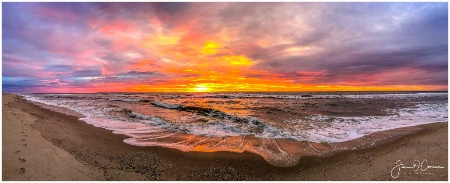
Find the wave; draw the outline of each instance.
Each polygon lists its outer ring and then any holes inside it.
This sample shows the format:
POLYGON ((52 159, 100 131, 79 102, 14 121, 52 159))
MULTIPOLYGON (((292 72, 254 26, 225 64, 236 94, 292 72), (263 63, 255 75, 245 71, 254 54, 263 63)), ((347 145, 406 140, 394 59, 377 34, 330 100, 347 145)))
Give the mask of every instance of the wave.
POLYGON ((192 107, 180 106, 178 109, 190 110, 195 109, 195 111, 209 111, 208 115, 221 118, 217 120, 210 120, 200 123, 176 123, 167 121, 155 116, 146 115, 135 112, 128 109, 124 109, 123 112, 131 118, 141 120, 140 122, 160 127, 166 130, 174 131, 186 134, 192 134, 201 136, 218 137, 248 135, 253 135, 259 137, 271 137, 288 138, 287 134, 282 132, 284 131, 268 124, 255 117, 241 117, 233 116, 217 110, 192 107))
POLYGON ((172 104, 165 103, 157 101, 155 101, 151 104, 154 104, 156 106, 165 108, 170 109, 176 109, 180 107, 180 105, 172 104))
MULTIPOLYGON (((107 99, 119 99, 119 97, 103 96, 105 101, 95 101, 93 96, 75 99, 61 97, 47 98, 40 95, 23 95, 27 100, 66 108, 80 113, 87 117, 81 119, 92 125, 111 130, 117 134, 124 134, 131 138, 123 140, 129 144, 141 146, 163 146, 188 151, 202 151, 206 152, 225 151, 240 152, 247 151, 262 155, 269 163, 279 166, 286 166, 295 164, 301 156, 319 154, 334 148, 322 146, 322 144, 343 142, 358 138, 379 131, 383 131, 391 129, 435 122, 443 122, 448 120, 448 101, 442 101, 431 103, 415 103, 411 107, 387 110, 387 116, 340 117, 328 115, 310 115, 302 118, 283 121, 287 127, 280 128, 269 122, 250 116, 237 116, 215 109, 166 103, 159 101, 151 101, 152 105, 173 110, 190 112, 196 115, 208 116, 208 120, 191 123, 179 123, 169 121, 157 116, 143 114, 124 108, 124 106, 145 105, 138 103, 128 103, 120 105, 107 99), (111 111, 120 113, 120 116, 111 116, 111 111)), ((141 99, 140 102, 150 102, 141 99)))
POLYGON ((280 99, 333 99, 340 98, 363 99, 379 99, 394 98, 429 97, 445 97, 449 94, 444 92, 430 93, 363 93, 359 94, 349 93, 341 93, 319 93, 318 94, 312 93, 286 94, 268 93, 269 94, 251 93, 220 93, 200 94, 192 95, 188 94, 164 95, 161 97, 166 99, 181 98, 208 98, 231 99, 257 98, 280 99))
MULTIPOLYGON (((290 138, 298 140, 306 140, 316 142, 340 142, 354 139, 373 132, 396 128, 436 122, 441 122, 448 121, 448 101, 443 102, 426 104, 419 104, 406 108, 386 110, 388 115, 384 116, 341 117, 325 115, 312 115, 302 118, 287 120, 283 121, 287 127, 279 128, 270 123, 254 117, 248 116, 243 117, 232 115, 216 109, 165 103, 155 100, 152 104, 156 106, 174 110, 190 112, 204 116, 211 117, 207 120, 197 122, 199 123, 186 124, 169 122, 155 116, 148 116, 131 111, 127 113, 134 122, 144 122, 150 125, 155 125, 165 129, 178 131, 182 133, 211 136, 228 136, 251 135, 264 138, 290 138)), ((65 100, 60 99, 56 100, 34 95, 23 95, 29 100, 55 106, 67 108, 90 118, 96 118, 115 119, 110 113, 110 111, 117 111, 119 107, 110 105, 100 106, 98 102, 93 100, 75 100, 71 99, 65 100)))
POLYGON ((239 123, 251 124, 257 126, 264 127, 266 123, 266 122, 263 121, 255 117, 248 116, 244 117, 240 117, 235 115, 231 115, 226 113, 222 111, 211 108, 207 108, 192 106, 187 106, 176 104, 171 104, 158 101, 153 102, 154 106, 175 110, 191 112, 205 116, 207 116, 216 118, 221 119, 230 120, 234 122, 239 123))
POLYGON ((121 98, 111 98, 107 100, 113 101, 117 101, 130 102, 139 102, 142 100, 140 99, 135 99, 121 98))

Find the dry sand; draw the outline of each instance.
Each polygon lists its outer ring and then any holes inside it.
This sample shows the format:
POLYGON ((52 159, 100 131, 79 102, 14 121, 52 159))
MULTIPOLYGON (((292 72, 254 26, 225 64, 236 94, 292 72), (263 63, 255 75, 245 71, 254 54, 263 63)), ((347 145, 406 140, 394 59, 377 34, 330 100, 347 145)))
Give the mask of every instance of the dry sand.
POLYGON ((18 104, 18 98, 11 95, 3 95, 2 130, 2 148, 3 152, 2 159, 2 180, 96 180, 97 176, 101 178, 102 174, 84 163, 76 160, 73 155, 55 146, 41 136, 41 132, 35 129, 30 126, 39 118, 35 115, 16 106, 14 108, 9 104, 18 104))
MULTIPOLYGON (((307 157, 302 158, 297 166, 284 168, 272 166, 259 156, 249 153, 239 153, 221 152, 213 153, 193 152, 185 153, 177 150, 158 147, 139 147, 126 144, 122 142, 126 136, 113 134, 107 130, 95 127, 85 123, 74 116, 70 116, 44 109, 25 101, 18 96, 9 94, 3 94, 3 125, 3 138, 2 145, 3 149, 2 164, 3 180, 448 180, 448 123, 435 123, 414 127, 414 132, 369 149, 350 151, 344 151, 327 158, 307 157), (412 166, 414 160, 426 160, 422 169, 428 165, 445 167, 441 169, 429 169, 424 171, 409 169, 402 169, 398 179, 391 178, 391 171, 395 165, 397 160, 401 160, 406 166, 412 166)), ((389 133, 399 132, 394 130, 389 133)), ((377 134, 382 135, 387 131, 377 134)))

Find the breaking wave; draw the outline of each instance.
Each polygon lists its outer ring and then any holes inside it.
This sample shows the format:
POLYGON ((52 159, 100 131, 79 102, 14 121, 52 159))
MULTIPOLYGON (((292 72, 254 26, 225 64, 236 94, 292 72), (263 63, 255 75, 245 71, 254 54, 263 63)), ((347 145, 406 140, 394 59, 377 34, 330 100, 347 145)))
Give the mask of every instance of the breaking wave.
MULTIPOLYGON (((145 146, 160 146, 178 149, 184 151, 201 151, 208 152, 223 151, 240 152, 247 151, 262 155, 269 163, 279 166, 290 166, 298 162, 299 158, 306 155, 320 155, 338 148, 325 144, 341 143, 362 137, 375 132, 429 123, 448 121, 448 101, 412 103, 409 107, 394 109, 384 109, 388 115, 382 116, 367 116, 347 117, 327 115, 313 114, 293 119, 284 120, 283 124, 287 127, 281 127, 270 121, 266 121, 252 116, 243 116, 233 115, 217 109, 169 103, 158 100, 149 99, 148 95, 87 95, 54 94, 50 95, 23 95, 27 100, 38 103, 66 108, 84 115, 81 119, 92 125, 111 130, 115 133, 130 136, 123 141, 132 145, 145 146), (207 120, 185 123, 171 121, 156 115, 150 115, 131 110, 123 106, 142 106, 140 105, 155 106, 154 108, 179 113, 205 116, 207 120), (115 117, 115 113, 121 113, 115 117)), ((427 97, 446 94, 434 94, 430 95, 420 94, 384 94, 376 97, 427 97)), ((233 95, 222 94, 217 96, 233 97, 233 95)), ((375 96, 369 95, 359 98, 369 98, 375 96)), ((317 96, 303 96, 303 98, 313 98, 317 96)), ((355 97, 357 95, 350 95, 344 97, 355 97)))

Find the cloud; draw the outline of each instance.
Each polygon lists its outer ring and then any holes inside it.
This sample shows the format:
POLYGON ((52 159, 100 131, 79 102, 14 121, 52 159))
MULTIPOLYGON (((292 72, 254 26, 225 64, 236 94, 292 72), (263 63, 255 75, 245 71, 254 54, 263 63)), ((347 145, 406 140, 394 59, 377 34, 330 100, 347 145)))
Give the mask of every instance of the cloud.
MULTIPOLYGON (((46 90, 45 86, 51 85, 55 88, 90 88, 94 91, 103 89, 115 82, 115 87, 132 83, 137 89, 139 84, 152 83, 164 88, 195 85, 201 82, 213 83, 224 86, 230 82, 245 86, 262 82, 326 85, 384 86, 393 85, 437 85, 441 88, 447 88, 448 62, 448 3, 301 3, 297 2, 281 3, 21 3, 5 2, 2 11, 3 20, 2 53, 3 76, 32 79, 41 84, 39 90, 46 90), (227 58, 240 58, 246 61, 246 65, 233 65, 227 58), (208 44, 214 48, 207 51, 208 44)), ((23 88, 37 88, 30 82, 24 82, 23 88)), ((2 79, 12 86, 12 79, 2 79)), ((126 87, 118 87, 113 89, 121 90, 126 87)))
POLYGON ((125 75, 144 75, 149 76, 160 75, 158 72, 152 71, 143 72, 135 71, 130 71, 125 75))
POLYGON ((79 70, 72 72, 72 76, 77 77, 90 77, 101 76, 102 74, 100 70, 79 70))
POLYGON ((58 64, 54 65, 44 65, 44 69, 52 72, 67 72, 71 71, 75 69, 75 66, 73 65, 67 65, 58 64))

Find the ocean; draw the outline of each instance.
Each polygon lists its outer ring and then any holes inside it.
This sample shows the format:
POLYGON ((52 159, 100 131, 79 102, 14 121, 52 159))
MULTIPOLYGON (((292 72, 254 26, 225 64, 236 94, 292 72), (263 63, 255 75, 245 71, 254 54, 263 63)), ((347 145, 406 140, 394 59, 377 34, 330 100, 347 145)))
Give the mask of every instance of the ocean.
MULTIPOLYGON (((58 107, 63 113, 72 114, 76 112, 82 121, 129 137, 123 142, 138 146, 159 146, 186 151, 214 152, 219 151, 242 152, 246 151, 260 155, 271 164, 278 166, 293 166, 304 156, 323 156, 344 149, 354 149, 363 145, 344 146, 335 146, 376 132, 430 123, 448 121, 448 93, 444 92, 315 92, 311 93, 105 93, 83 94, 20 94, 26 99, 44 107, 58 107)), ((378 139, 373 139, 370 143, 375 144, 378 139)))

